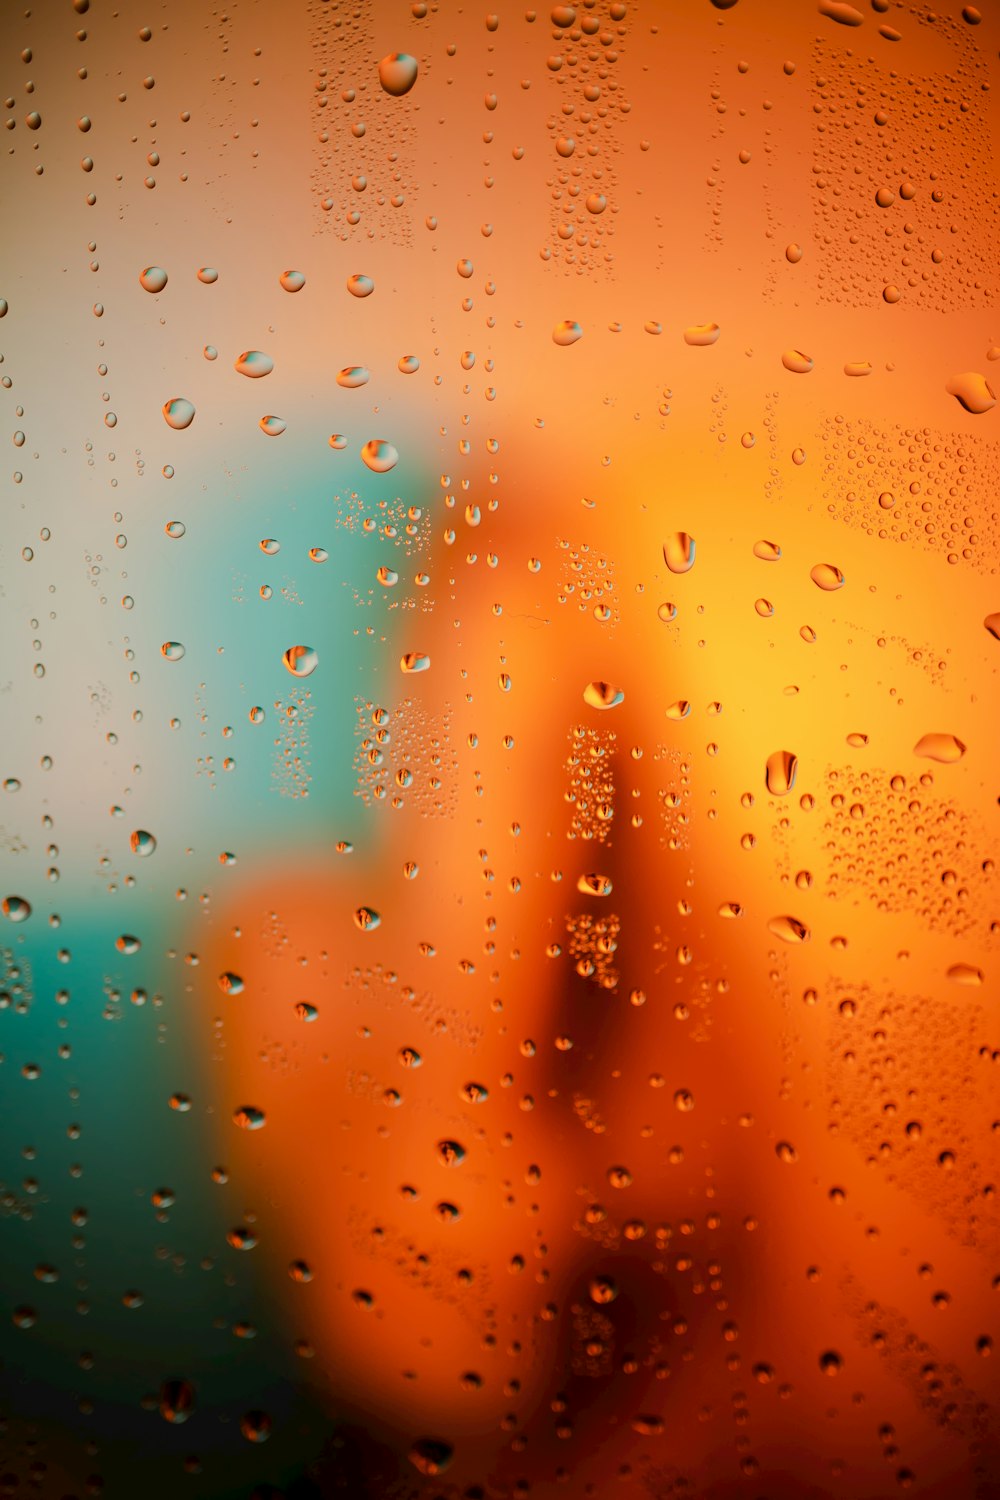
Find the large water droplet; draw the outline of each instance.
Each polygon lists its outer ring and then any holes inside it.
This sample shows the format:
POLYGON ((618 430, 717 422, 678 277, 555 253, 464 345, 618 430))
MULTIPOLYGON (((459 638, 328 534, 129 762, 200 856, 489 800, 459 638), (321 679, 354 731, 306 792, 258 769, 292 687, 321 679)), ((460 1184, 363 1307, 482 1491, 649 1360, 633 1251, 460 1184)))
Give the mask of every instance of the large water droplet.
POLYGON ((161 645, 161 654, 166 661, 175 662, 182 660, 186 653, 184 645, 182 643, 174 641, 168 641, 161 645))
POLYGON ((930 759, 942 764, 954 764, 963 757, 967 748, 963 742, 952 734, 931 732, 921 737, 914 748, 914 753, 920 757, 930 759))
POLYGON ((810 929, 805 923, 790 915, 781 915, 773 918, 767 923, 769 932, 783 941, 790 944, 801 944, 810 940, 810 929))
POLYGON ((154 853, 157 846, 156 838, 146 830, 134 830, 130 836, 130 846, 133 853, 140 857, 147 857, 154 853))
POLYGON ((945 389, 951 395, 955 397, 967 412, 977 415, 986 414, 996 403, 996 392, 986 377, 976 372, 965 372, 955 376, 947 382, 945 389))
POLYGON ((975 987, 983 985, 985 978, 983 971, 977 967, 966 963, 957 963, 950 966, 947 970, 947 978, 958 984, 975 987))
POLYGON ((245 1105, 236 1109, 233 1114, 233 1123, 245 1130, 251 1131, 261 1129, 266 1123, 266 1113, 261 1109, 252 1105, 245 1105))
POLYGON ((696 555, 696 544, 694 538, 685 532, 679 531, 668 536, 662 547, 664 560, 669 570, 676 574, 686 573, 693 567, 696 555))
POLYGON ((584 701, 592 708, 603 710, 608 710, 619 706, 624 700, 624 692, 607 682, 600 680, 594 680, 585 687, 583 694, 584 701))
POLYGON ((0 909, 5 917, 13 923, 19 923, 25 921, 31 915, 32 907, 26 899, 16 895, 7 895, 0 904, 0 909))
POLYGON ((814 366, 814 362, 810 356, 794 348, 784 350, 781 357, 784 368, 792 373, 803 374, 811 372, 814 366))
POLYGON ((377 911, 368 906, 361 906, 354 911, 354 924, 362 931, 370 931, 380 926, 381 922, 381 916, 377 911))
POLYGON ((375 288, 374 280, 367 275, 358 273, 350 276, 347 281, 347 288, 350 293, 357 298, 365 298, 371 295, 375 288))
POLYGON ((395 467, 399 460, 399 453, 393 445, 384 439, 371 439, 362 446, 361 457, 366 466, 372 471, 379 474, 387 473, 395 467))
POLYGON ((286 292, 295 293, 299 291, 304 287, 306 280, 304 274, 299 271, 290 269, 284 271, 279 278, 280 285, 286 292))
POLYGON ((720 328, 717 323, 711 322, 686 327, 683 333, 684 342, 693 347, 707 347, 714 344, 720 336, 720 328))
POLYGON ((367 384, 370 379, 370 372, 365 366, 349 366, 340 370, 336 378, 339 386, 346 389, 357 389, 367 384))
POLYGON ((783 551, 777 542, 762 539, 755 542, 753 546, 753 555, 758 559, 770 562, 780 560, 783 551))
POLYGON ((429 1437, 417 1438, 409 1450, 409 1460, 418 1471, 428 1476, 436 1476, 444 1472, 452 1462, 454 1451, 452 1446, 443 1440, 429 1437))
POLYGON ((810 576, 813 582, 821 589, 825 591, 834 591, 842 587, 845 581, 845 577, 841 570, 831 563, 822 563, 814 566, 810 571, 810 576))
POLYGON ((985 629, 995 638, 1000 640, 1000 612, 994 612, 985 617, 984 622, 985 629))
POLYGON ((163 416, 170 427, 176 430, 183 430, 190 426, 195 416, 195 408, 191 402, 182 397, 176 397, 166 402, 162 408, 163 416))
POLYGON ((392 52, 382 58, 378 65, 379 82, 384 91, 395 97, 400 97, 408 93, 416 81, 418 74, 418 65, 415 57, 403 52, 392 52))
POLYGON ((254 350, 248 350, 241 353, 235 362, 234 367, 237 372, 249 378, 261 378, 272 372, 274 368, 274 361, 272 357, 262 351, 254 350))
POLYGON ((287 427, 287 422, 279 416, 272 414, 268 414, 261 417, 258 424, 262 432, 269 437, 275 437, 284 433, 287 427))
POLYGON ((795 753, 787 750, 778 750, 770 755, 766 761, 765 778, 767 788, 773 795, 780 796, 787 795, 794 788, 798 762, 795 753))
POLYGON ((578 878, 577 888, 580 893, 594 896, 605 897, 611 894, 613 887, 610 877, 597 873, 585 873, 578 878))
POLYGON ((554 327, 552 335, 554 343, 561 347, 567 347, 573 344, 583 336, 583 330, 578 322, 571 320, 563 320, 554 327))
POLYGON ((318 655, 314 648, 306 645, 293 645, 284 651, 282 659, 287 670, 296 677, 303 678, 313 674, 318 664, 318 655))
POLYGON ((147 292, 155 294, 161 292, 167 284, 168 278, 167 272, 163 268, 156 266, 148 266, 140 273, 139 280, 141 285, 147 292))

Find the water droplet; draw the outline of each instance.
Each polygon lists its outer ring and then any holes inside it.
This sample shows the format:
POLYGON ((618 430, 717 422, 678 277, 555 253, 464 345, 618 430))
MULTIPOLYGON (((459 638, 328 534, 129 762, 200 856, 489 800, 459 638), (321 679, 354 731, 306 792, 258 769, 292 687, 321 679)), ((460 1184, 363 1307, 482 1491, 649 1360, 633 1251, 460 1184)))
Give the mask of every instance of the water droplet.
POLYGON ((944 764, 957 763, 965 754, 967 746, 952 734, 931 732, 921 737, 914 748, 914 755, 944 764))
POLYGON ((766 759, 765 780, 768 791, 777 796, 787 795, 794 788, 798 761, 795 753, 787 750, 777 750, 766 759))
POLYGON ((397 367, 401 373, 408 374, 414 373, 418 371, 420 366, 420 362, 418 357, 414 355, 402 355, 397 363, 397 367))
POLYGON ((421 1437, 414 1442, 409 1451, 409 1461, 422 1474, 433 1477, 443 1473, 451 1464, 454 1454, 453 1446, 441 1439, 429 1437, 421 1437))
POLYGON ((843 1367, 843 1360, 838 1352, 830 1350, 822 1353, 819 1357, 819 1365, 822 1372, 826 1375, 832 1377, 838 1375, 843 1367))
POLYGON ((198 270, 197 274, 198 280, 205 284, 213 284, 218 281, 219 273, 217 269, 209 267, 203 267, 198 270))
POLYGON ((966 372, 955 376, 946 383, 946 392, 955 397, 968 413, 976 415, 986 414, 996 403, 996 392, 986 377, 976 372, 966 372))
POLYGON ((753 546, 753 555, 758 559, 770 562, 774 562, 781 559, 782 549, 777 542, 762 539, 755 542, 753 546))
POLYGON ((284 666, 294 676, 301 678, 311 675, 315 670, 318 664, 318 656, 316 650, 310 646, 304 645, 293 645, 284 651, 282 659, 284 666))
POLYGON ((165 532, 167 536, 173 539, 179 539, 185 535, 186 528, 183 522, 177 521, 171 521, 165 524, 165 532))
POLYGON ((27 920, 33 910, 30 904, 26 899, 16 895, 7 895, 0 904, 0 909, 5 917, 13 923, 19 923, 27 920))
POLYGON ((994 612, 984 618, 984 628, 995 638, 1000 640, 1000 612, 994 612))
POLYGON ((258 424, 262 432, 269 437, 274 437, 283 434, 287 427, 287 422, 278 415, 269 414, 261 417, 258 424))
POLYGON ((270 1436, 272 1428, 272 1419, 266 1411, 256 1409, 244 1413, 240 1420, 240 1430, 242 1435, 247 1441, 257 1444, 267 1441, 270 1436))
POLYGON ((686 327, 683 333, 685 343, 693 347, 707 347, 714 344, 718 340, 721 330, 717 323, 711 322, 686 327))
POLYGON ((252 1105, 245 1105, 234 1110, 232 1118, 234 1124, 240 1128, 249 1131, 253 1131, 263 1128, 266 1123, 266 1113, 261 1109, 252 1105))
POLYGON ((223 993, 235 996, 244 993, 245 983, 241 976, 231 971, 225 971, 218 976, 218 986, 223 993))
POLYGON ((956 983, 966 986, 980 986, 984 984, 985 978, 983 971, 977 967, 966 963, 957 963, 950 966, 947 970, 947 978, 956 983))
POLYGON ((453 1168, 459 1166, 465 1158, 466 1153, 464 1147, 456 1141, 449 1139, 438 1140, 436 1148, 439 1159, 446 1167, 453 1168))
POLYGON ((162 409, 164 418, 170 427, 176 430, 184 430, 190 426, 195 416, 195 408, 191 402, 182 397, 176 397, 166 402, 162 409))
POLYGON ((765 598, 761 597, 755 600, 755 610, 760 617, 768 618, 774 615, 774 607, 772 603, 765 598))
POLYGON ((665 716, 669 719, 676 721, 682 720, 688 717, 691 711, 691 704, 689 700, 677 700, 668 706, 665 711, 665 716))
POLYGON ((360 273, 349 276, 346 284, 348 290, 355 298, 365 298, 371 295, 375 288, 374 280, 368 276, 360 273))
POLYGON ((381 925, 381 915, 372 908, 367 906, 361 906, 355 910, 353 920, 358 929, 362 931, 372 931, 381 925))
POLYGON ((664 541, 662 548, 664 560, 669 570, 676 574, 685 574, 694 566, 696 555, 696 544, 694 538, 685 532, 680 531, 672 534, 664 541))
POLYGON ((770 919, 767 925, 769 932, 783 941, 790 944, 801 944, 810 940, 810 929, 805 923, 790 915, 781 915, 770 919))
POLYGON ((399 575, 396 571, 387 565, 382 565, 377 569, 376 576, 377 581, 384 587, 394 587, 398 582, 399 575))
POLYGON ((393 445, 384 439, 371 439, 362 446, 361 457, 366 466, 373 472, 379 474, 387 473, 395 467, 399 460, 399 453, 393 445))
POLYGON ((584 701, 591 707, 602 710, 612 709, 620 705, 624 700, 624 692, 605 681, 595 680, 586 686, 583 693, 584 701))
POLYGON ((161 292, 167 284, 168 278, 167 272, 163 268, 156 266, 148 266, 140 273, 139 280, 141 285, 147 292, 155 294, 161 292))
POLYGON ((785 369, 792 373, 803 374, 811 372, 814 367, 814 361, 810 356, 794 348, 789 348, 782 353, 781 360, 785 369))
POLYGON ((280 274, 279 281, 281 286, 286 292, 296 293, 304 287, 306 280, 304 274, 296 270, 289 269, 280 274))
POLYGON ((583 330, 578 322, 571 320, 563 320, 555 325, 552 334, 553 343, 561 347, 567 347, 578 341, 583 335, 583 330))
POLYGON ((790 242, 785 249, 785 258, 791 264, 797 264, 803 259, 803 251, 801 245, 795 242, 790 242))
POLYGON ((402 672, 409 674, 427 671, 431 664, 429 655, 419 652, 410 651, 405 653, 400 659, 400 668, 402 672))
POLYGON ((130 836, 130 846, 133 853, 140 857, 147 857, 154 853, 157 846, 156 838, 146 830, 134 830, 130 836))
POLYGON ((591 1300, 598 1305, 605 1305, 614 1301, 618 1295, 618 1286, 614 1278, 608 1275, 599 1275, 591 1278, 588 1289, 591 1300))
POLYGON ((339 386, 346 389, 357 389, 367 384, 370 379, 370 372, 365 366, 349 366, 340 370, 336 378, 339 386))
POLYGON ((188 1381, 181 1379, 171 1379, 164 1382, 160 1389, 158 1405, 159 1412, 165 1421, 178 1425, 187 1421, 193 1411, 195 1402, 193 1385, 188 1381))
POLYGON ((727 901, 720 904, 718 908, 717 913, 720 917, 728 919, 736 919, 741 918, 744 914, 744 908, 740 903, 733 901, 727 901))
POLYGON ((186 653, 185 648, 182 643, 174 641, 163 642, 160 649, 163 658, 171 662, 176 662, 182 659, 186 653))
POLYGON ((577 883, 577 890, 583 894, 604 897, 612 893, 612 882, 610 878, 598 873, 586 873, 579 877, 577 883))
POLYGON ((821 589, 825 591, 834 591, 842 587, 845 581, 844 574, 835 565, 828 563, 816 564, 810 571, 810 576, 813 582, 821 589))
POLYGON ((272 372, 274 368, 274 361, 272 357, 262 351, 254 350, 247 350, 240 354, 234 365, 236 371, 249 378, 261 378, 272 372))
POLYGON ((379 80, 383 91, 395 97, 400 97, 408 93, 415 83, 418 75, 418 65, 415 58, 405 52, 392 52, 382 58, 378 65, 379 80))
POLYGON ((797 1160, 797 1153, 793 1145, 786 1141, 779 1141, 775 1147, 775 1152, 779 1159, 786 1164, 794 1164, 797 1160))
POLYGON ((309 548, 308 553, 310 560, 317 564, 324 563, 328 560, 329 556, 327 549, 319 546, 309 548))
POLYGON ((676 605, 668 601, 658 605, 657 614, 661 622, 667 623, 675 619, 677 615, 677 610, 676 605))

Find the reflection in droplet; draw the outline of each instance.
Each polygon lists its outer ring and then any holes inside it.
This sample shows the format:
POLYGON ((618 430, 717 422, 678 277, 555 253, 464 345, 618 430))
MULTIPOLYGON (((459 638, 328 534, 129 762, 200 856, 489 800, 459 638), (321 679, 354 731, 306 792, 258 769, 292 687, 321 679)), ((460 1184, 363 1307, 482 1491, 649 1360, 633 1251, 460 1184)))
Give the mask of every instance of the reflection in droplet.
POLYGON ((586 686, 583 693, 584 700, 589 706, 597 709, 606 710, 619 706, 624 700, 624 692, 604 681, 594 680, 586 686))
POLYGON ((810 576, 813 582, 821 589, 825 591, 834 591, 842 587, 845 581, 845 577, 841 570, 831 563, 822 563, 814 566, 810 571, 810 576))
POLYGON ((571 320, 563 320, 555 325, 552 334, 553 343, 561 347, 567 347, 575 343, 583 336, 583 330, 578 322, 571 320))
POLYGON ((417 673, 427 671, 430 666, 430 656, 419 652, 410 651, 405 653, 400 659, 400 668, 405 673, 417 673))
POLYGON ((274 361, 272 357, 260 350, 248 350, 241 353, 236 360, 234 366, 237 372, 249 378, 261 378, 272 372, 274 368, 274 361))
POLYGON ((140 273, 139 280, 141 285, 147 292, 155 294, 161 292, 167 284, 168 278, 167 272, 163 268, 156 266, 148 266, 140 273))
POLYGON ((293 675, 300 678, 306 677, 312 674, 318 665, 318 655, 314 648, 306 645, 293 645, 285 650, 282 658, 284 666, 293 675))
POLYGON ((190 426, 195 416, 195 408, 191 402, 182 397, 176 397, 166 402, 162 408, 163 416, 170 427, 176 430, 183 430, 190 426))
POLYGON ((669 570, 677 575, 687 573, 694 566, 696 555, 696 544, 694 538, 685 532, 679 531, 668 536, 662 546, 663 558, 669 570))
POLYGON ((787 750, 777 750, 766 759, 765 780, 768 791, 777 796, 787 795, 794 788, 798 762, 796 754, 787 750))
POLYGON ((395 97, 400 97, 408 93, 416 81, 418 74, 417 60, 409 54, 402 52, 392 52, 381 59, 378 65, 379 80, 383 91, 395 97))
POLYGON ((807 942, 811 936, 809 927, 803 922, 793 916, 783 915, 772 918, 768 923, 768 931, 788 944, 799 944, 807 942))
POLYGON ((387 473, 395 467, 399 460, 399 453, 393 445, 384 439, 371 439, 362 446, 361 457, 366 466, 373 472, 379 474, 387 473))
POLYGON ((914 753, 920 757, 930 759, 942 764, 954 764, 963 757, 967 748, 965 744, 955 736, 948 733, 931 732, 922 736, 914 748, 914 753))

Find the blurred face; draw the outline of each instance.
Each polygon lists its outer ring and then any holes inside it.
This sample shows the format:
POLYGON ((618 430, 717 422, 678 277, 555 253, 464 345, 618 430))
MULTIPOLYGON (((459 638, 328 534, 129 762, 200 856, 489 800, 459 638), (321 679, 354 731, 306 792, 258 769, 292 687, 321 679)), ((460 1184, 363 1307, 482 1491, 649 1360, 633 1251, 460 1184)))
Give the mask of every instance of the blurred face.
POLYGON ((629 1480, 653 1496, 985 1494, 999 1463, 993 1363, 997 1253, 993 1028, 996 588, 995 255, 987 112, 995 24, 974 9, 597 2, 522 12, 376 4, 133 18, 77 4, 67 23, 15 18, 12 278, 0 327, 16 410, 6 591, 12 616, 6 979, 7 1056, 26 1087, 4 1107, 22 1240, 9 1284, 23 1401, 13 1415, 19 1476, 38 1430, 66 1490, 94 1483, 88 1441, 104 1449, 100 1482, 128 1490, 139 1450, 213 1494, 596 1495, 629 1480), (67 1133, 91 1146, 57 1181, 47 1169, 67 1133))

